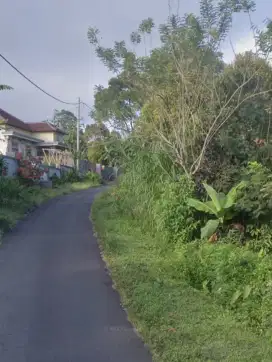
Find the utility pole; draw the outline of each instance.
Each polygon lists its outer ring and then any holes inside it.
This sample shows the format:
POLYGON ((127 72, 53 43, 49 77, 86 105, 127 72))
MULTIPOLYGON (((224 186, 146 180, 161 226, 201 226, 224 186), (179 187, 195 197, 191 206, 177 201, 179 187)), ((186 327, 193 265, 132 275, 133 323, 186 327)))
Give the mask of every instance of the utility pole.
POLYGON ((80 129, 80 116, 81 118, 80 111, 80 106, 81 102, 80 101, 80 96, 78 99, 78 111, 77 128, 77 162, 76 167, 78 172, 79 170, 79 155, 80 145, 79 141, 80 129))

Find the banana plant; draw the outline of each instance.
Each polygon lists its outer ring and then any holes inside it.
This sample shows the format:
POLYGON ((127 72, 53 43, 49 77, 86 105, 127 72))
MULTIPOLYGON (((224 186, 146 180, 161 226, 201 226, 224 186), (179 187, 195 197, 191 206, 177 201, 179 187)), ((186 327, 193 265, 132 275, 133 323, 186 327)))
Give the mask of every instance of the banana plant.
POLYGON ((207 222, 205 226, 201 230, 201 239, 208 238, 214 234, 220 225, 224 224, 225 221, 232 219, 233 215, 233 207, 236 203, 238 190, 242 189, 246 186, 246 182, 242 181, 237 185, 230 190, 227 195, 223 193, 217 193, 212 187, 205 183, 203 185, 205 189, 211 200, 206 202, 191 198, 188 199, 188 205, 194 208, 199 211, 214 215, 217 219, 212 219, 207 222))

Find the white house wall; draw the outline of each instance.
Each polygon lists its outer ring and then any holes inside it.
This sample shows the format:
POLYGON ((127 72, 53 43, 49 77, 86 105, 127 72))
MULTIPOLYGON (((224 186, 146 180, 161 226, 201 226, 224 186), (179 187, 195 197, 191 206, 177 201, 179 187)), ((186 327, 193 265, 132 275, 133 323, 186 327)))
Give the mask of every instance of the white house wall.
POLYGON ((4 129, 0 129, 0 154, 6 155, 6 154, 8 150, 8 138, 5 136, 4 135, 5 130, 4 129))

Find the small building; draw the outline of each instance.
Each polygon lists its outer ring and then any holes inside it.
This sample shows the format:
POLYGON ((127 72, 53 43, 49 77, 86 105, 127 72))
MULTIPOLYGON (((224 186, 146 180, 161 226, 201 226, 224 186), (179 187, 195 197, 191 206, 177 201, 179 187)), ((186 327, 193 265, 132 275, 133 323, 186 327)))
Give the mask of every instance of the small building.
POLYGON ((28 157, 35 156, 43 157, 45 163, 49 164, 52 163, 58 163, 69 166, 73 166, 73 160, 64 142, 65 132, 48 121, 31 123, 32 122, 25 122, 5 111, 0 108, 0 153, 8 156, 15 157, 19 152, 23 158, 28 157))

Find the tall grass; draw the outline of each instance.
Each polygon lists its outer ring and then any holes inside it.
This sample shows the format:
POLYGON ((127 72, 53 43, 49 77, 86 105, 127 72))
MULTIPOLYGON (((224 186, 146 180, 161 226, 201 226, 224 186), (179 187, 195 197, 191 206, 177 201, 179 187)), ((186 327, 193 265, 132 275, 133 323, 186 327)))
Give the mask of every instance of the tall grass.
POLYGON ((206 361, 216 361, 243 362, 252 361, 267 362, 272 360, 272 349, 269 338, 255 334, 244 325, 235 319, 231 311, 218 304, 213 295, 189 284, 186 278, 189 266, 197 274, 198 267, 196 263, 197 259, 192 260, 192 266, 188 258, 187 271, 183 267, 183 261, 185 257, 182 249, 176 244, 168 244, 168 249, 161 246, 162 235, 157 231, 155 236, 149 233, 148 227, 143 230, 142 219, 133 217, 129 213, 121 212, 117 202, 123 202, 116 197, 115 189, 101 196, 96 200, 92 210, 92 218, 102 246, 105 259, 111 270, 116 286, 129 313, 129 317, 151 349, 153 360, 157 362, 206 361))
POLYGON ((127 167, 117 186, 108 193, 96 201, 93 211, 93 218, 104 249, 106 259, 112 269, 114 279, 130 312, 131 318, 151 346, 154 355, 158 361, 251 361, 272 361, 272 347, 270 343, 272 335, 271 303, 272 297, 271 281, 272 275, 272 265, 271 258, 261 253, 255 253, 245 246, 231 244, 224 239, 216 245, 201 242, 198 235, 200 219, 198 214, 188 207, 187 199, 195 194, 195 184, 177 171, 166 159, 157 154, 141 151, 127 167))

